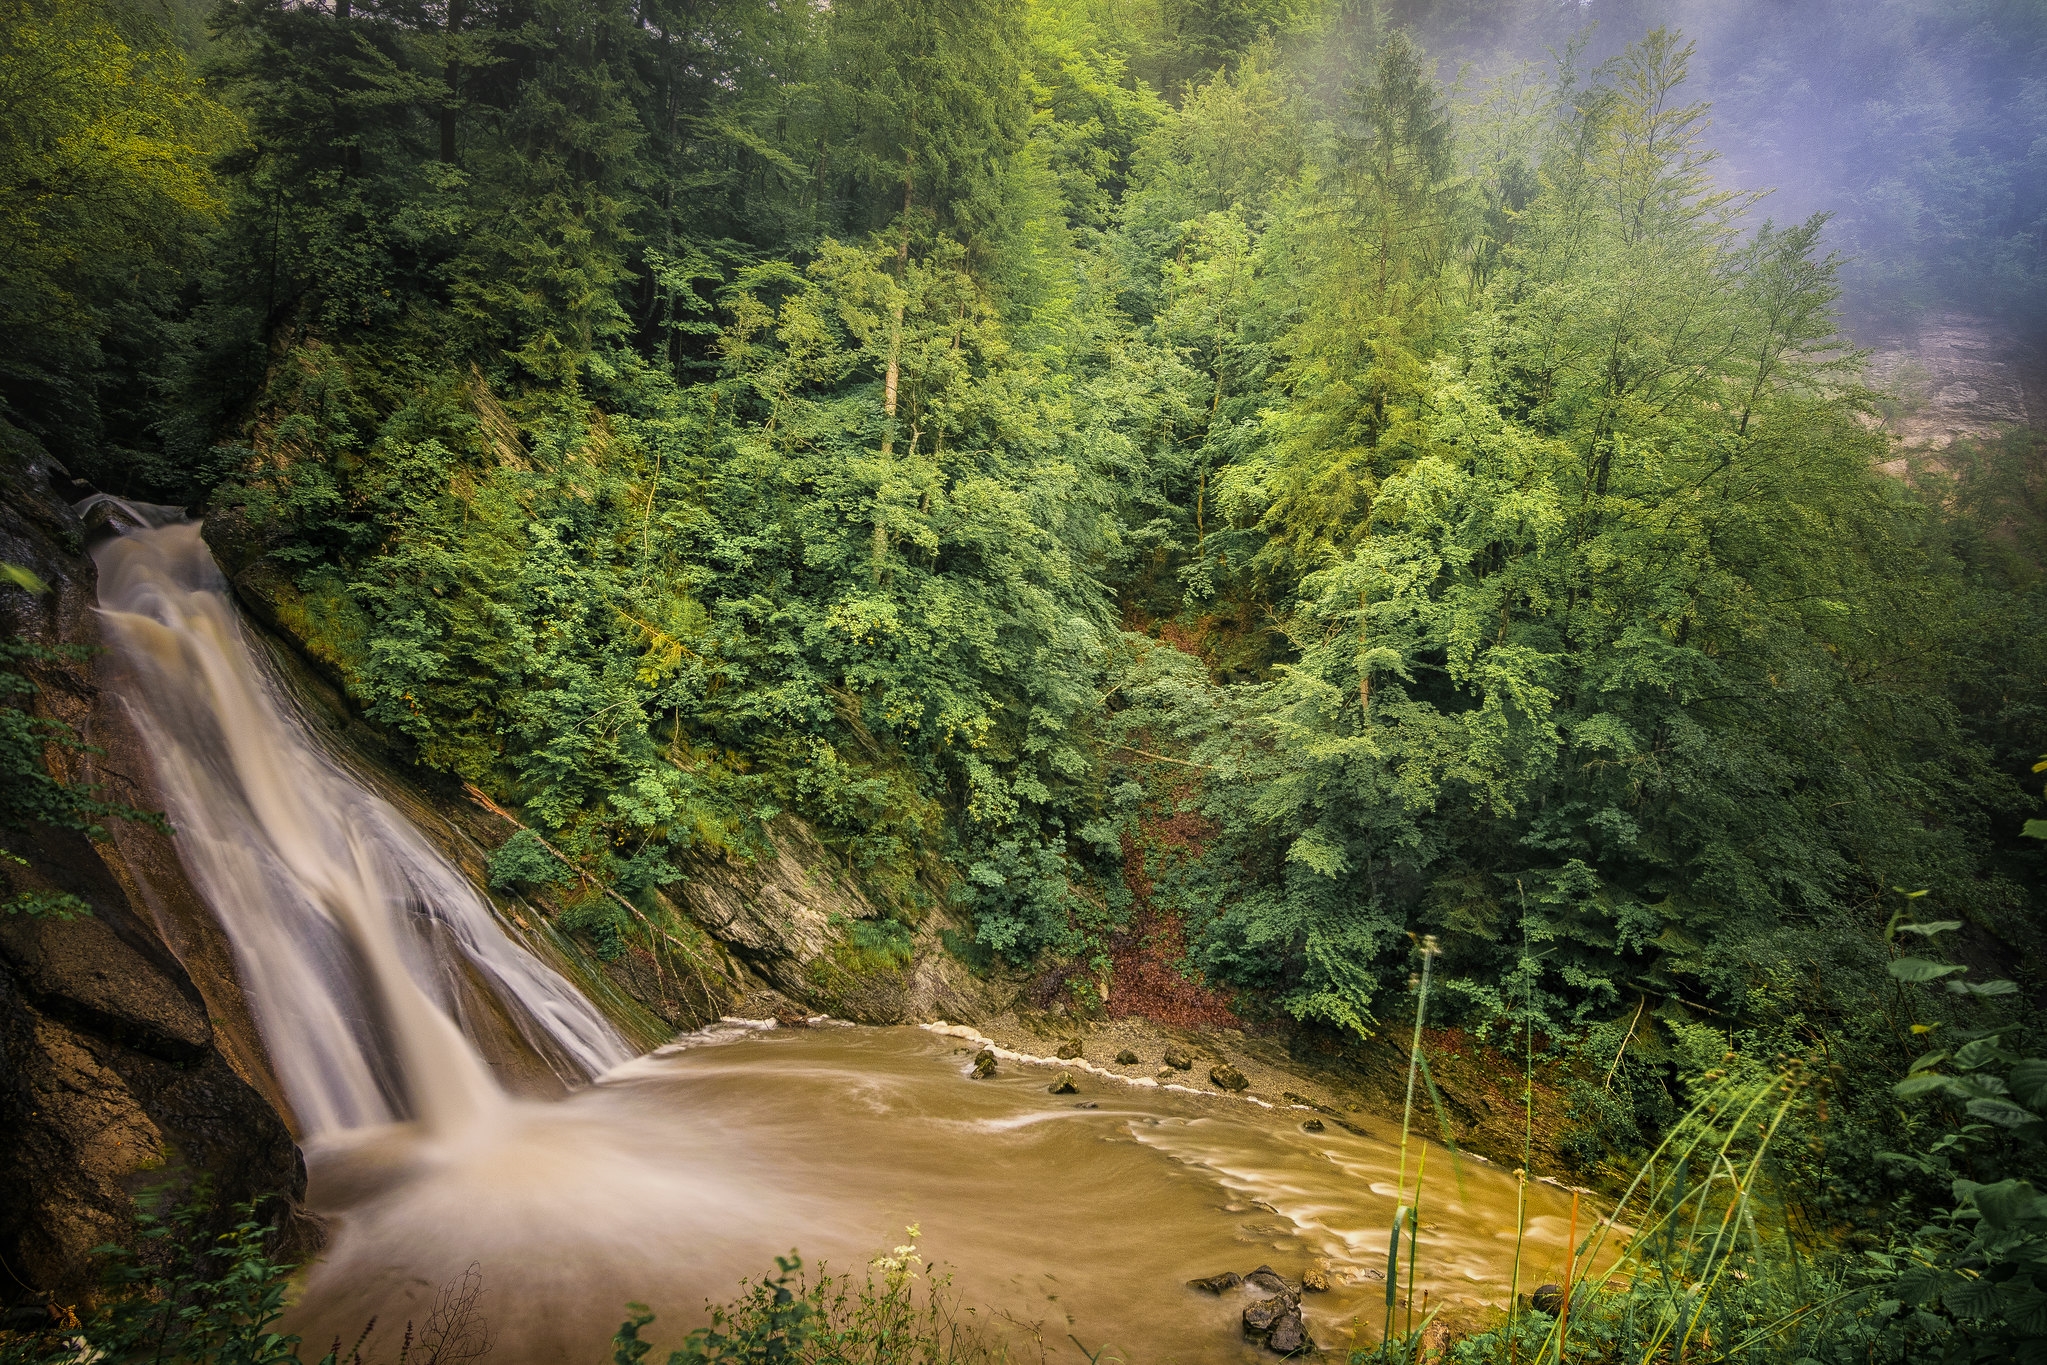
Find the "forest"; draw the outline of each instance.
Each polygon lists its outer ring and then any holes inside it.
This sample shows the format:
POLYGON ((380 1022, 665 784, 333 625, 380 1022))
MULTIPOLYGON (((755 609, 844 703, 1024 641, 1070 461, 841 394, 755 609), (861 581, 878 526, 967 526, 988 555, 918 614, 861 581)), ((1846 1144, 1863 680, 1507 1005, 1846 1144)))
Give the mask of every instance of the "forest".
POLYGON ((644 930, 629 903, 682 877, 685 853, 758 848, 778 813, 795 813, 888 910, 860 932, 885 949, 941 916, 949 954, 1079 1011, 1112 1009, 1133 936, 1164 944, 1186 989, 1307 1049, 1406 1035, 1423 971, 1430 1020, 1561 1067, 1581 1178, 1619 1185, 1731 1075, 1769 1083, 1787 1057, 1829 1077, 1772 1149, 1779 1217, 1857 1305, 1783 1359, 2047 1360, 2046 1065, 2035 1059, 2047 982, 2047 434, 2023 428, 1900 459, 1866 339, 1949 308, 2047 338, 2047 10, 2025 0, 1699 0, 221 0, 0 0, 0 440, 120 496, 205 509, 274 586, 279 624, 413 765, 486 793, 530 827, 492 855, 503 886, 592 878, 561 924, 611 956, 644 930))

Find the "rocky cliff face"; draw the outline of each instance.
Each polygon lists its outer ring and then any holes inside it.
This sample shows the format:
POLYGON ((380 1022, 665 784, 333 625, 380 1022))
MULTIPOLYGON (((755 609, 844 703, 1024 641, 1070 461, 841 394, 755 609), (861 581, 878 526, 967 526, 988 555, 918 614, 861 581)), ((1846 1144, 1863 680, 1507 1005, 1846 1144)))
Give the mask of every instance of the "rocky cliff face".
MULTIPOLYGON (((92 1247, 134 1240, 134 1194, 149 1187, 186 1188, 203 1175, 223 1204, 280 1194, 270 1213, 287 1230, 286 1255, 310 1250, 316 1234, 292 1213, 306 1181, 278 1090, 232 974, 228 950, 183 875, 167 834, 145 825, 110 820, 105 842, 46 827, 0 832, 6 895, 65 891, 91 906, 91 916, 64 921, 0 914, 0 1263, 0 1300, 32 1312, 89 1298, 98 1277, 92 1247)), ((87 530, 66 504, 76 491, 55 463, 19 443, 0 450, 0 561, 25 567, 50 588, 40 594, 13 583, 0 587, 0 631, 41 644, 99 647, 93 566, 84 553, 87 530)), ((33 713, 68 724, 99 753, 49 752, 56 775, 144 810, 161 808, 139 740, 100 688, 96 658, 33 665, 33 713)))
MULTIPOLYGON (((108 819, 103 842, 49 827, 0 832, 0 900, 26 892, 66 892, 91 906, 91 916, 66 921, 0 914, 0 1267, 0 1302, 32 1314, 90 1298, 97 1276, 93 1246, 135 1242, 135 1195, 151 1187, 187 1188, 204 1176, 222 1205, 271 1195, 287 1258, 315 1250, 319 1230, 296 1211, 306 1181, 288 1110, 235 977, 232 949, 183 871, 169 833, 146 824, 108 819)), ((784 815, 770 826, 758 855, 700 857, 664 902, 685 935, 608 962, 553 922, 560 908, 548 898, 488 893, 504 921, 531 949, 567 973, 632 1038, 646 1046, 726 1012, 822 1011, 873 1022, 981 1015, 980 990, 939 944, 937 916, 908 945, 866 943, 853 926, 879 918, 877 905, 799 820, 784 815)), ((305 641, 318 611, 267 559, 257 535, 230 510, 208 521, 208 537, 253 618, 268 630, 280 671, 331 748, 482 888, 487 855, 516 829, 515 819, 484 796, 413 766, 404 748, 359 719, 345 696, 345 673, 305 641)), ((0 630, 46 646, 100 647, 90 527, 69 506, 86 492, 50 459, 0 424, 0 562, 25 567, 48 592, 0 581, 0 630)), ((29 666, 38 690, 28 708, 69 726, 97 752, 48 751, 53 775, 144 811, 162 809, 147 753, 90 656, 29 666)), ((463 1022, 510 1090, 540 1094, 561 1086, 518 1040, 479 985, 463 1022)))
MULTIPOLYGON (((2047 419, 2040 386, 2047 380, 2047 362, 2006 325, 1966 314, 1944 313, 1928 316, 1909 328, 1885 332, 1870 338, 1869 382, 1889 396, 1882 411, 1883 428, 1895 435, 1901 451, 1934 456, 1956 440, 1990 438, 2014 427, 2036 425, 2047 419)), ((1893 471, 1903 474, 1907 461, 1902 456, 1893 471)))

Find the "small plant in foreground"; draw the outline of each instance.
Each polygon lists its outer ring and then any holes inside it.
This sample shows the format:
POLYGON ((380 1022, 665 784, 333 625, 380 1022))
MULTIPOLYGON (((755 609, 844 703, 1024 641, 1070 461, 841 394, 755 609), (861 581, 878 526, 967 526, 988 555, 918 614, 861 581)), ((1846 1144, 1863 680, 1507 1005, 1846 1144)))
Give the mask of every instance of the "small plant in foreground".
MULTIPOLYGON (((776 1259, 776 1274, 746 1285, 737 1300, 712 1308, 712 1323, 693 1332, 667 1357, 667 1365, 763 1365, 773 1362, 814 1365, 990 1365, 1008 1359, 1007 1353, 951 1294, 948 1277, 929 1273, 917 1247, 918 1227, 911 1226, 909 1241, 872 1260, 863 1279, 822 1273, 812 1282, 795 1253, 776 1259)), ((635 1305, 613 1340, 613 1365, 639 1365, 652 1347, 640 1334, 655 1318, 643 1305, 635 1305)))

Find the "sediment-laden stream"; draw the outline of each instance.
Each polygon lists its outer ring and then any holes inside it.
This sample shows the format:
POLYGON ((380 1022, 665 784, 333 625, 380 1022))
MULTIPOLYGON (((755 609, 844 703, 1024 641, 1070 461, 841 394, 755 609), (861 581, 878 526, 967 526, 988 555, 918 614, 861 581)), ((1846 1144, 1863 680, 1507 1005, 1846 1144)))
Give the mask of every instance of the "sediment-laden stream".
MULTIPOLYGON (((986 1080, 969 1076, 972 1040, 923 1029, 718 1027, 634 1061, 597 1011, 501 930, 487 902, 397 813, 323 751, 241 626, 196 527, 171 511, 119 505, 125 535, 96 551, 118 688, 150 746, 182 857, 235 947, 238 973, 307 1147, 312 1208, 331 1219, 331 1238, 288 1322, 314 1342, 352 1341, 375 1319, 364 1358, 391 1358, 407 1322, 424 1322, 442 1287, 477 1266, 495 1361, 519 1365, 599 1358, 630 1300, 658 1310, 656 1338, 677 1336, 781 1252, 853 1271, 918 1225, 923 1256, 952 1272, 958 1301, 1034 1354, 1077 1359, 1080 1345, 1135 1363, 1256 1358, 1236 1330, 1244 1299, 1190 1290, 1187 1280, 1267 1264, 1289 1279, 1323 1268, 1333 1288, 1305 1300, 1311 1334, 1326 1346, 1375 1332, 1384 1310, 1386 1241, 1396 1198, 1397 1149, 1335 1126, 1306 1132, 1307 1113, 1214 1094, 1086 1076, 1077 1095, 1049 1094, 1051 1069, 1012 1059, 986 1080), (492 1011, 564 1082, 598 1079, 555 1102, 507 1096, 477 1053, 476 1031, 492 1011)), ((1508 1172, 1432 1152, 1418 1249, 1417 1318, 1433 1306, 1467 1321, 1504 1302, 1515 1245, 1516 1182, 1508 1172)), ((1566 1197, 1533 1187, 1521 1283, 1558 1278, 1566 1240, 1566 1197)))
MULTIPOLYGON (((1205 1295, 1185 1281, 1266 1263, 1293 1280, 1312 1265, 1329 1267, 1332 1291, 1304 1296, 1312 1336, 1323 1346, 1346 1343, 1355 1316, 1377 1337, 1398 1151, 1339 1129, 1304 1132, 1305 1113, 1225 1097, 1083 1079, 1078 1095, 1048 1094, 1051 1068, 1005 1062, 989 1080, 969 1078, 970 1045, 923 1029, 831 1026, 802 1029, 718 1028, 634 1062, 562 1102, 515 1104, 491 1127, 447 1140, 391 1129, 313 1152, 311 1200, 337 1218, 337 1237, 292 1321, 312 1337, 352 1340, 372 1314, 386 1335, 430 1311, 437 1289, 477 1262, 485 1289, 479 1307, 500 1341, 492 1360, 539 1362, 595 1358, 630 1298, 648 1303, 678 1330, 795 1246, 809 1263, 856 1269, 918 1225, 923 1255, 951 1272, 961 1301, 1061 1359, 1079 1359, 1073 1339, 1132 1363, 1272 1359, 1239 1339, 1243 1294, 1205 1295)), ((1514 1248, 1515 1178, 1498 1167, 1466 1159, 1459 1171, 1440 1147, 1431 1151, 1416 1272, 1425 1301, 1466 1322, 1504 1301, 1514 1248)), ((1569 1197, 1535 1185, 1522 1286, 1561 1277, 1569 1197)))

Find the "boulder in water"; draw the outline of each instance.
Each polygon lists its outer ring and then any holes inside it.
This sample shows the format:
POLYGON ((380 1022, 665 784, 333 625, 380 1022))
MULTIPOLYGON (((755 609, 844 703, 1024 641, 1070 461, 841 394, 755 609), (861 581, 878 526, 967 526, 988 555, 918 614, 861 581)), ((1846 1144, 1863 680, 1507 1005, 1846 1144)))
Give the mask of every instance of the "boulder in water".
POLYGON ((1310 1268, 1304 1273, 1302 1281, 1302 1289, 1307 1292, 1327 1292, 1331 1287, 1330 1282, 1326 1274, 1320 1268, 1310 1268))
POLYGON ((1244 1278, 1244 1283, 1272 1294, 1286 1294, 1292 1292, 1290 1284, 1268 1265, 1262 1265, 1244 1278))
POLYGON ((1302 1124, 1303 1131, 1313 1133, 1321 1133, 1325 1131, 1325 1126, 1320 1118, 1310 1118, 1302 1124))
POLYGON ((974 1079, 985 1079, 993 1076, 996 1071, 996 1059, 992 1049, 984 1048, 974 1057, 971 1074, 974 1079))
POLYGON ((1259 1340, 1280 1321, 1294 1305, 1288 1297, 1283 1295, 1276 1295, 1260 1300, 1246 1307, 1242 1314, 1243 1329, 1247 1337, 1259 1340))
POLYGON ((1287 1355, 1313 1349, 1306 1333, 1304 1320, 1297 1297, 1291 1291, 1278 1293, 1249 1306, 1241 1314, 1245 1339, 1260 1342, 1276 1353, 1287 1355))
POLYGON ((1189 1287, 1216 1295, 1220 1295, 1243 1284, 1243 1278, 1233 1271, 1226 1271, 1209 1277, 1187 1281, 1189 1287))
POLYGON ((1082 1044, 1077 1040, 1070 1039, 1061 1043, 1056 1050, 1055 1056, 1065 1060, 1080 1059, 1083 1055, 1082 1044))
POLYGON ((1119 1051, 1115 1057, 1116 1064, 1126 1066, 1138 1065, 1140 1060, 1137 1054, 1131 1050, 1126 1048, 1119 1051))
POLYGON ((1071 1094, 1076 1093, 1077 1088, 1071 1073, 1062 1071, 1048 1088, 1050 1093, 1057 1095, 1071 1094))
POLYGON ((1530 1303, 1535 1310, 1554 1317, 1558 1315, 1564 1301, 1562 1287, 1554 1283, 1547 1283, 1538 1287, 1531 1296, 1530 1303))
POLYGON ((1267 1349, 1283 1355, 1291 1355, 1313 1348, 1306 1334, 1303 1316, 1297 1303, 1291 1303, 1287 1311, 1275 1321, 1265 1339, 1267 1349))
POLYGON ((1242 1073, 1227 1063, 1220 1063, 1210 1069, 1209 1078, 1218 1088, 1231 1092, 1240 1092, 1248 1088, 1250 1082, 1242 1073))
POLYGON ((1175 1070, 1185 1071, 1192 1068, 1193 1061, 1185 1052, 1176 1047, 1167 1047, 1164 1052, 1162 1059, 1164 1065, 1175 1070))

